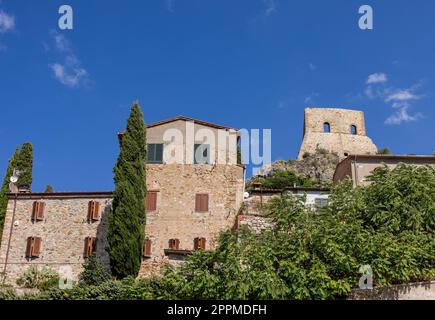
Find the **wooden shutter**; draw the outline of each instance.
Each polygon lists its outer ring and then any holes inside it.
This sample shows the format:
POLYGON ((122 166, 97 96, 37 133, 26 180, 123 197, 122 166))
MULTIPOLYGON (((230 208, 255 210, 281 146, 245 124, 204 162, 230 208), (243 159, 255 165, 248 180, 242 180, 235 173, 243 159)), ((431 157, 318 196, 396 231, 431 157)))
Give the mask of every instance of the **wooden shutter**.
POLYGON ((179 243, 180 243, 179 239, 170 239, 169 242, 169 248, 174 250, 178 250, 179 248, 179 243))
POLYGON ((28 237, 27 239, 26 256, 28 258, 30 258, 32 254, 33 241, 33 237, 28 237))
POLYGON ((92 255, 96 250, 96 238, 94 237, 86 237, 85 240, 84 257, 88 257, 92 255))
POLYGON ((42 239, 39 237, 35 237, 34 240, 33 248, 32 253, 32 257, 39 257, 41 249, 41 247, 42 239))
POLYGON ((95 221, 99 220, 100 203, 92 200, 92 201, 89 202, 88 207, 88 220, 91 221, 95 221))
POLYGON ((206 244, 206 240, 205 238, 201 238, 199 237, 194 239, 194 249, 196 250, 201 249, 205 249, 206 244))
POLYGON ((41 249, 41 247, 42 239, 39 237, 28 237, 27 242, 26 253, 26 257, 29 258, 35 258, 39 257, 41 249))
POLYGON ((39 207, 37 213, 36 220, 39 221, 43 221, 44 217, 45 206, 45 202, 39 202, 39 207))
POLYGON ((32 220, 35 221, 42 221, 44 218, 45 203, 40 201, 35 201, 33 202, 32 213, 32 220))
POLYGON ((195 211, 198 212, 208 212, 209 210, 209 201, 208 194, 196 194, 195 203, 195 211))
POLYGON ((151 252, 152 242, 150 239, 146 239, 145 241, 144 248, 144 257, 149 257, 151 256, 151 252))
POLYGON ((157 192, 153 191, 149 191, 151 192, 147 192, 146 197, 146 209, 148 212, 157 210, 157 192))

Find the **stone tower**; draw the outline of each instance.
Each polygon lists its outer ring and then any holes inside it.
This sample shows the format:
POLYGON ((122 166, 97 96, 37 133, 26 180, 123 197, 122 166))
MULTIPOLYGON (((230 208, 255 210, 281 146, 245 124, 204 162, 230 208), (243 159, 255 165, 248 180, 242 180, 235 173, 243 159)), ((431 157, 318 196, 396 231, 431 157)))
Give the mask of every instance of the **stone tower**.
POLYGON ((342 109, 330 108, 306 108, 304 112, 304 128, 302 145, 299 152, 298 158, 300 161, 305 153, 315 153, 317 148, 322 148, 332 152, 336 152, 341 160, 351 154, 376 154, 377 148, 370 138, 366 136, 364 113, 361 111, 342 109))

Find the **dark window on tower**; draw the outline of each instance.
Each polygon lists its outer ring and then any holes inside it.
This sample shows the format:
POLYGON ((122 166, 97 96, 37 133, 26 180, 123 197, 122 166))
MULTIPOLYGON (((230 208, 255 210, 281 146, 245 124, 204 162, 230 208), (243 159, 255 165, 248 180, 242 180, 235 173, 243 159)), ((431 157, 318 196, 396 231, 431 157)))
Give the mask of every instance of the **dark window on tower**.
POLYGON ((350 128, 350 132, 352 135, 356 135, 357 133, 357 127, 355 125, 351 125, 350 128))
POLYGON ((210 145, 208 144, 195 144, 194 149, 194 164, 209 164, 210 162, 210 145))
POLYGON ((147 162, 149 163, 153 163, 158 164, 163 163, 163 144, 147 144, 147 162))
POLYGON ((330 124, 327 122, 326 121, 323 125, 323 131, 326 133, 330 133, 330 124))

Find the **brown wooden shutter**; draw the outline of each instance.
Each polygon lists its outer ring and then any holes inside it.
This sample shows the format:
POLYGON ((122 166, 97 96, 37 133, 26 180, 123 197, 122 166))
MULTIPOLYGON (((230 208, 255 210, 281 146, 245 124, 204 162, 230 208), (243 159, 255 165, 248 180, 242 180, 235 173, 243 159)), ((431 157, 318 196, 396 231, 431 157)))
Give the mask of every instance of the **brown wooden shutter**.
POLYGON ((92 255, 96 250, 96 238, 94 237, 86 237, 85 240, 84 257, 88 257, 92 255))
POLYGON ((150 212, 151 211, 156 211, 157 209, 157 192, 153 191, 149 191, 151 192, 147 192, 146 197, 146 210, 150 212))
POLYGON ((201 209, 202 207, 202 212, 208 212, 209 210, 209 205, 208 194, 203 194, 202 197, 202 202, 201 209))
POLYGON ((199 241, 199 249, 205 249, 206 247, 206 239, 204 238, 200 238, 199 241))
POLYGON ((34 238, 32 237, 28 237, 27 239, 26 256, 27 258, 31 258, 32 256, 33 240, 34 238))
POLYGON ((100 214, 100 203, 98 201, 94 201, 94 209, 92 217, 92 220, 99 220, 100 214))
POLYGON ((38 202, 39 204, 37 213, 36 218, 37 221, 43 221, 44 217, 45 206, 45 202, 38 202))
POLYGON ((32 252, 32 257, 39 257, 41 249, 41 247, 42 239, 39 237, 34 237, 32 252))
POLYGON ((196 194, 195 203, 195 211, 198 212, 207 212, 209 211, 208 198, 208 194, 196 194))
POLYGON ((178 250, 179 248, 179 243, 180 243, 179 239, 170 239, 169 242, 169 248, 174 250, 178 250))
POLYGON ((35 201, 33 202, 32 213, 32 220, 35 221, 42 221, 44 218, 45 202, 35 201))
POLYGON ((88 220, 91 221, 95 221, 99 220, 100 204, 99 202, 92 200, 93 201, 89 201, 88 208, 88 220))
POLYGON ((144 248, 144 257, 149 257, 151 256, 151 252, 152 242, 150 239, 146 239, 145 241, 144 248))
POLYGON ((207 239, 198 237, 194 239, 194 249, 196 250, 201 249, 205 249, 206 244, 206 240, 207 239))

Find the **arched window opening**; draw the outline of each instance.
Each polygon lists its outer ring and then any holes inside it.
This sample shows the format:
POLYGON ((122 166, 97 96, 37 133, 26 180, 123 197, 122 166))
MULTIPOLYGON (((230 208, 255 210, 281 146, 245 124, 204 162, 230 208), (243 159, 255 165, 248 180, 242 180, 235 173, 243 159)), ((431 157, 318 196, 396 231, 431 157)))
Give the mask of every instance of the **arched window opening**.
POLYGON ((350 133, 353 135, 356 135, 357 133, 357 127, 355 125, 351 125, 350 129, 350 133))
POLYGON ((323 131, 326 133, 330 133, 330 124, 327 122, 326 121, 323 125, 323 131))

